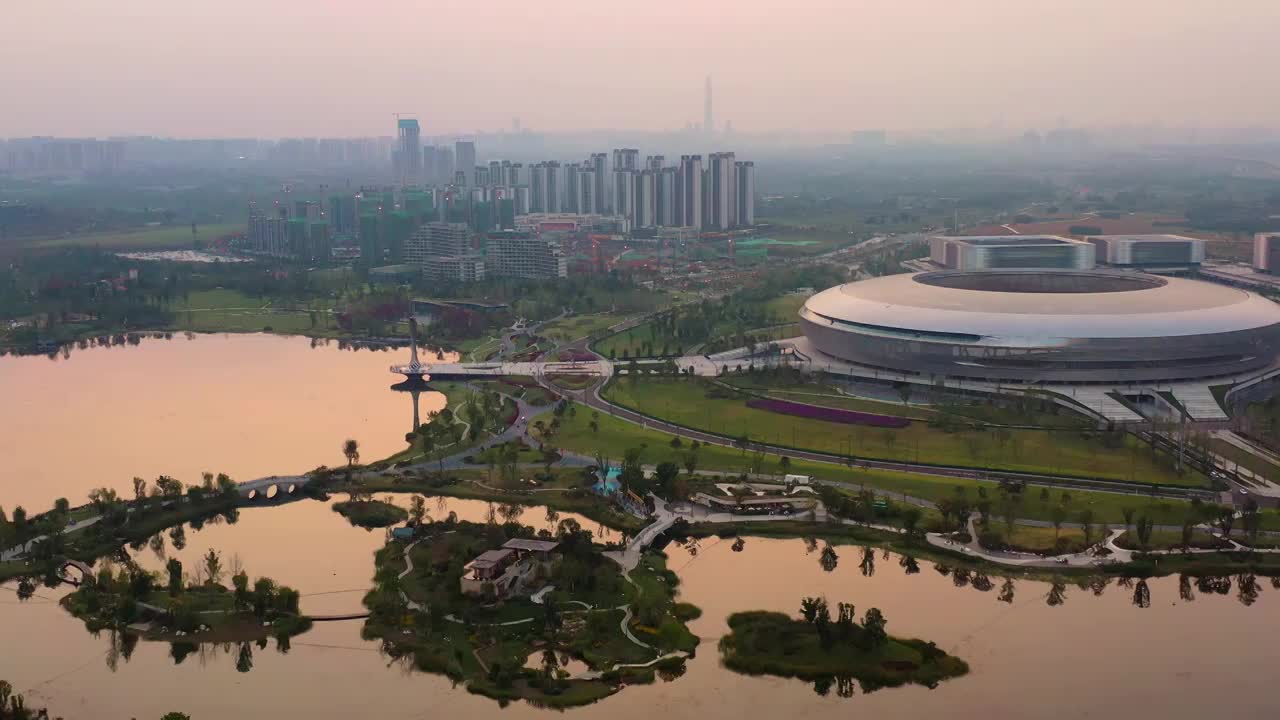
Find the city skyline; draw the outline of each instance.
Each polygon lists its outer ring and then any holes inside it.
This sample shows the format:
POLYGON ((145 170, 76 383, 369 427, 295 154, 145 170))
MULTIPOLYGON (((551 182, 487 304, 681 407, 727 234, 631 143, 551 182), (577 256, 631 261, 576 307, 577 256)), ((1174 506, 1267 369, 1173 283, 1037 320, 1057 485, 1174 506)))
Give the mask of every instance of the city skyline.
POLYGON ((178 137, 364 136, 378 133, 395 111, 418 115, 425 135, 507 129, 518 115, 522 127, 544 132, 596 129, 673 130, 701 121, 705 76, 714 77, 717 126, 729 120, 739 132, 830 132, 864 128, 911 129, 992 125, 1025 126, 1144 124, 1219 126, 1273 125, 1280 99, 1252 90, 1265 80, 1270 32, 1280 21, 1280 6, 1260 0, 1241 0, 1226 14, 1206 5, 1135 0, 1118 5, 1092 0, 1069 4, 988 0, 915 9, 878 1, 851 5, 802 0, 781 13, 766 3, 655 4, 622 17, 575 1, 543 6, 531 27, 526 9, 503 1, 483 7, 450 3, 421 7, 404 0, 379 0, 357 12, 320 13, 290 0, 262 5, 239 0, 176 9, 157 0, 136 0, 125 9, 55 0, 9 8, 0 74, 7 108, 0 120, 0 137, 151 134, 178 137), (1050 28, 1077 28, 1069 42, 1044 42, 1050 28), (577 40, 553 43, 537 27, 555 28, 554 36, 577 40), (430 27, 455 27, 462 32, 422 33, 430 27), (497 44, 507 49, 501 57, 488 50, 497 44))

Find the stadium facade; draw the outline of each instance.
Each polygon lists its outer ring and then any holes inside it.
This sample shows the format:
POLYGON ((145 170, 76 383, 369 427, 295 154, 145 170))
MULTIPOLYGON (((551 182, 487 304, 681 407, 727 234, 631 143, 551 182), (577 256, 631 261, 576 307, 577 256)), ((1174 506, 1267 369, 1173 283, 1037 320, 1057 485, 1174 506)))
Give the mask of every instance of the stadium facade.
POLYGON ((934 378, 962 378, 1013 383, 1099 383, 1170 382, 1240 374, 1271 366, 1280 350, 1280 305, 1244 290, 1192 280, 1130 272, 989 270, 974 272, 944 271, 882 277, 834 287, 812 296, 800 311, 801 326, 811 348, 829 357, 867 367, 934 378))

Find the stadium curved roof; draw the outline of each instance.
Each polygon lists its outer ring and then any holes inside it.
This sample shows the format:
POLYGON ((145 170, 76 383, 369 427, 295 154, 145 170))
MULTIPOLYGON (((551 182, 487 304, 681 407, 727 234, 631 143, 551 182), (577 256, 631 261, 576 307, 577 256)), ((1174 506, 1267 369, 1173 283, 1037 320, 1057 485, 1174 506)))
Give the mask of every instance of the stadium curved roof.
POLYGON ((817 293, 806 302, 800 314, 811 321, 866 334, 1013 347, 1065 344, 1074 339, 1176 337, 1251 330, 1280 324, 1280 305, 1243 290, 1188 279, 1096 272, 981 271, 977 272, 940 272, 889 276, 845 284, 817 293))

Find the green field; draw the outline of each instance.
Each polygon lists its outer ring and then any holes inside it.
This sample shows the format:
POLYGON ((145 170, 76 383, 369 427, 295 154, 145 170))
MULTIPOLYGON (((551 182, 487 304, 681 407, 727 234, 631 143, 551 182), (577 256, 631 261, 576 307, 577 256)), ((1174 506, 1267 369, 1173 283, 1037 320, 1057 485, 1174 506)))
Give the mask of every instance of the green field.
POLYGON ((967 430, 949 433, 916 421, 904 429, 876 428, 801 418, 747 407, 745 399, 727 393, 702 380, 622 377, 610 384, 605 393, 613 402, 692 428, 779 445, 861 457, 1093 477, 1170 485, 1203 486, 1206 480, 1198 474, 1176 474, 1168 463, 1126 436, 1123 447, 1113 449, 1071 431, 1026 430, 967 430))
MULTIPOLYGON (((108 233, 94 233, 42 239, 30 241, 27 246, 32 248, 99 247, 104 249, 129 251, 171 249, 190 249, 193 245, 190 225, 178 225, 108 233)), ((244 223, 197 225, 198 236, 201 241, 207 242, 220 236, 235 232, 244 232, 244 223)))
MULTIPOLYGON (((272 332, 280 334, 298 334, 316 337, 338 337, 344 334, 329 311, 331 306, 251 297, 237 290, 227 289, 192 291, 185 302, 175 302, 172 307, 176 329, 197 332, 272 332)), ((404 335, 408 333, 407 324, 398 323, 388 331, 404 335)))
MULTIPOLYGON (((573 414, 564 416, 559 432, 548 443, 554 447, 589 456, 599 451, 617 465, 628 448, 644 447, 642 462, 649 465, 669 461, 682 465, 691 445, 686 441, 679 447, 671 447, 672 435, 638 426, 606 414, 599 414, 597 431, 591 429, 592 410, 578 404, 573 414)), ((980 499, 980 491, 985 491, 991 500, 993 517, 1003 515, 995 482, 848 467, 835 464, 793 460, 785 472, 810 475, 821 480, 844 482, 899 496, 906 496, 933 501, 962 497, 975 507, 980 499)), ((1123 524, 1124 508, 1133 508, 1137 516, 1149 516, 1158 525, 1180 525, 1191 509, 1189 502, 1112 493, 1069 490, 1067 501, 1070 514, 1067 522, 1076 522, 1080 512, 1086 509, 1093 511, 1093 523, 1123 524)), ((697 472, 715 471, 748 472, 753 464, 752 453, 723 446, 704 445, 697 452, 697 472)), ((1043 497, 1039 487, 1032 486, 1013 505, 1012 510, 1017 518, 1051 521, 1054 505, 1063 502, 1063 490, 1052 489, 1043 497)), ((763 458, 760 472, 780 476, 784 473, 776 454, 763 458)), ((1280 513, 1263 512, 1263 526, 1280 528, 1280 513)))
POLYGON ((1088 423, 1087 419, 1076 413, 1054 405, 1048 405, 1050 410, 1033 406, 1023 408, 1014 406, 1012 399, 1009 407, 975 399, 969 400, 922 405, 918 394, 910 397, 914 404, 868 399, 844 395, 826 383, 786 379, 777 379, 761 375, 728 375, 720 379, 726 384, 755 393, 786 400, 842 409, 891 415, 927 421, 938 420, 944 413, 956 416, 958 421, 1008 425, 1034 425, 1046 427, 1080 427, 1088 423))
MULTIPOLYGON (((733 321, 720 321, 705 336, 679 339, 669 337, 652 322, 647 322, 625 331, 602 339, 593 346, 597 352, 614 358, 656 356, 686 351, 696 344, 704 344, 720 339, 731 347, 738 343, 734 335, 736 329, 733 321)), ((807 299, 807 295, 787 294, 764 302, 765 316, 769 325, 788 323, 794 323, 800 308, 807 299)), ((743 328, 745 335, 753 335, 758 340, 777 340, 795 336, 799 334, 797 325, 788 325, 783 327, 763 329, 759 328, 743 328)))
POLYGON ((560 319, 541 327, 537 333, 542 336, 563 343, 589 336, 602 331, 622 321, 622 317, 608 313, 593 315, 581 315, 560 319))
POLYGON ((1209 449, 1229 462, 1272 481, 1280 480, 1280 467, 1269 461, 1239 448, 1223 440, 1215 438, 1209 438, 1209 449))

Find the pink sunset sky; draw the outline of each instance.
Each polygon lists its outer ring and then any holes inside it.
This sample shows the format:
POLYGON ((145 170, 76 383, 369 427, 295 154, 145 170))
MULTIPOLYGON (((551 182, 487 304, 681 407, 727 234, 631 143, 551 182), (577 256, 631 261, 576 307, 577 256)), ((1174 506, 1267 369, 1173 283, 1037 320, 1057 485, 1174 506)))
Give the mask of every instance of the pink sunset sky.
POLYGON ((867 127, 898 129, 999 125, 1015 127, 1058 124, 1274 125, 1280 114, 1280 93, 1275 92, 1275 39, 1280 33, 1280 3, 1275 0, 849 0, 644 0, 522 0, 43 0, 6 3, 0 34, 0 136, 150 133, 180 136, 388 135, 393 111, 419 116, 426 134, 507 128, 517 116, 525 127, 548 131, 602 128, 670 130, 701 119, 704 76, 714 77, 716 118, 744 131, 825 131, 867 127))

